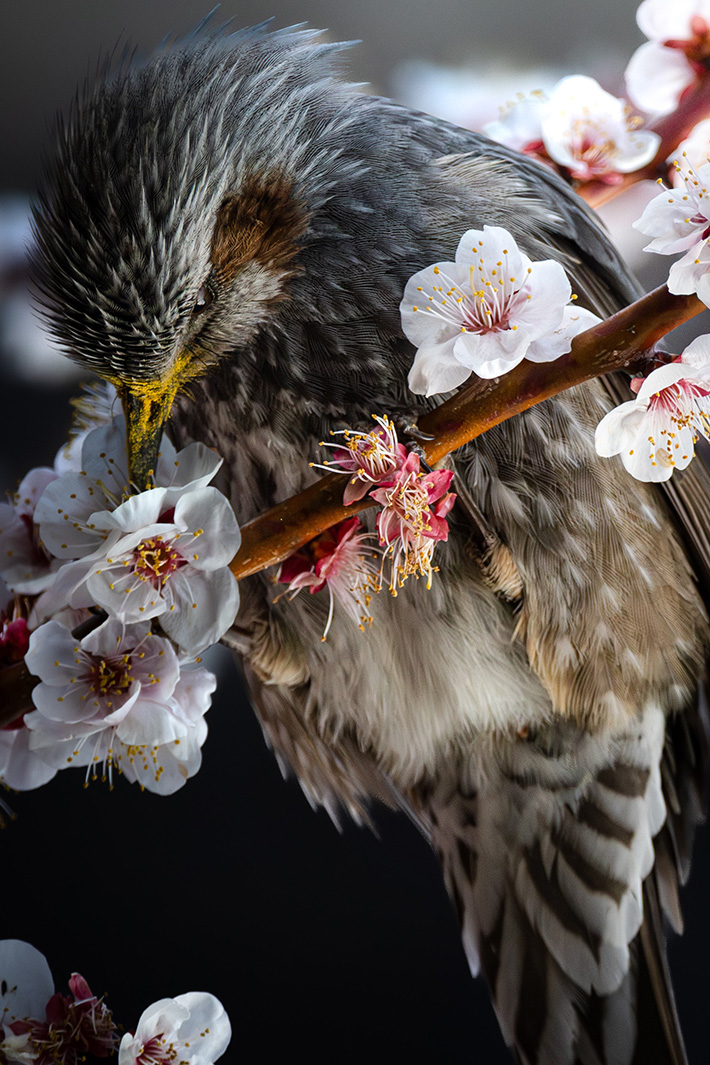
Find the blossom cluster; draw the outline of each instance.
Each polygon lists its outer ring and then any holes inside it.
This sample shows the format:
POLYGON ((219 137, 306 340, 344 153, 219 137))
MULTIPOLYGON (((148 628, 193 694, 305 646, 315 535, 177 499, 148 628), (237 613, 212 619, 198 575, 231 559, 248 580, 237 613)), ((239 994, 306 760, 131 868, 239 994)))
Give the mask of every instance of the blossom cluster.
POLYGON ((0 617, 0 663, 23 660, 39 681, 32 694, 35 709, 0 730, 0 780, 19 790, 41 786, 63 767, 84 767, 88 776, 112 779, 116 772, 152 791, 171 794, 198 770, 207 729, 204 719, 216 684, 214 675, 199 665, 201 653, 232 625, 238 604, 238 588, 229 566, 239 544, 239 530, 228 500, 210 484, 222 461, 203 444, 192 443, 178 453, 164 437, 152 489, 133 494, 127 472, 125 426, 121 416, 84 432, 82 439, 61 450, 53 467, 33 470, 23 480, 9 503, 0 505, 0 573, 8 588, 0 617))
POLYGON ((324 468, 349 475, 342 502, 349 505, 369 495, 380 507, 376 521, 377 550, 374 546, 375 535, 366 531, 357 517, 346 519, 286 559, 279 569, 277 580, 288 585, 288 591, 296 594, 307 586, 312 594, 327 586, 330 594, 330 608, 323 639, 327 636, 333 617, 334 599, 338 600, 362 630, 371 623, 370 605, 372 594, 381 591, 384 566, 389 568, 388 586, 392 594, 411 576, 424 576, 430 588, 434 569, 432 560, 435 544, 448 538, 447 516, 455 501, 455 494, 448 491, 454 474, 451 470, 422 471, 420 457, 399 442, 395 426, 387 416, 373 416, 378 426, 368 433, 344 430, 332 433, 343 437, 343 443, 321 445, 333 448, 333 464, 327 462, 324 468), (380 555, 379 568, 372 560, 380 555))
POLYGON ((141 1014, 135 1031, 120 1036, 120 1030, 104 1000, 94 995, 85 979, 74 972, 68 982, 69 996, 55 991, 52 975, 45 957, 31 945, 19 940, 0 941, 0 1060, 6 1065, 78 1065, 90 1056, 91 1060, 118 1056, 118 1065, 159 1065, 183 1061, 195 1065, 212 1065, 225 1051, 231 1038, 231 1025, 222 1005, 212 994, 193 992, 157 1001, 141 1014))

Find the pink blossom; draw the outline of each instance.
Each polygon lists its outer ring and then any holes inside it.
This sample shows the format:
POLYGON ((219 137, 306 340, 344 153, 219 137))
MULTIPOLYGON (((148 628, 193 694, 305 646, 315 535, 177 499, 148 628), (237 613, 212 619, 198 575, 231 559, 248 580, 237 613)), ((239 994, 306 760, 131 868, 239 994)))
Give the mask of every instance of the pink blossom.
POLYGON ((710 3, 706 0, 644 0, 637 12, 637 23, 649 40, 638 48, 629 62, 625 76, 629 97, 637 106, 650 113, 665 114, 672 112, 685 90, 708 69, 710 54, 710 3))
POLYGON ((378 591, 377 570, 363 551, 364 545, 372 539, 372 534, 366 533, 357 517, 352 517, 332 527, 283 562, 276 579, 288 585, 288 591, 296 594, 307 587, 312 595, 327 586, 330 594, 329 612, 322 640, 326 639, 332 620, 336 598, 362 630, 372 622, 369 606, 372 593, 378 591))
POLYGON ((455 500, 455 494, 448 491, 453 475, 452 471, 439 470, 423 474, 420 470, 420 461, 417 455, 409 454, 404 464, 395 474, 392 481, 371 492, 372 497, 384 507, 376 519, 380 545, 384 547, 391 561, 390 590, 396 595, 396 590, 410 575, 425 576, 430 588, 433 571, 432 558, 435 542, 448 540, 448 526, 446 518, 455 500))
MULTIPOLYGON (((389 418, 372 415, 379 427, 367 433, 344 430, 335 432, 331 435, 343 435, 344 444, 329 444, 322 442, 321 446, 334 448, 333 460, 343 471, 353 474, 344 491, 343 503, 348 505, 364 497, 372 486, 379 484, 390 477, 404 462, 408 453, 406 447, 398 442, 396 430, 389 418)), ((324 463, 325 468, 330 469, 330 463, 324 463)))

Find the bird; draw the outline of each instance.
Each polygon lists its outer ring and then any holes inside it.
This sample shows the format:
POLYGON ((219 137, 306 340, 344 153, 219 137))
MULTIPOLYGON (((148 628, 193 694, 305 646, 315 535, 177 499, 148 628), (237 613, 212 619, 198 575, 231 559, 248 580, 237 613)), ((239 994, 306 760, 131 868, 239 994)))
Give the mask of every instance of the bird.
MULTIPOLYGON (((409 580, 395 596, 372 596, 372 627, 362 632, 337 613, 324 642, 325 596, 276 597, 271 573, 242 580, 240 613, 225 640, 239 653, 256 715, 279 763, 297 778, 312 804, 367 825, 378 802, 412 818, 434 850, 459 920, 467 962, 488 984, 505 1042, 520 1065, 678 1065, 686 1060, 667 969, 664 927, 683 928, 677 890, 688 874, 694 830, 702 815, 705 734, 703 684, 710 646, 708 476, 699 461, 661 486, 642 484, 594 450, 594 426, 628 388, 612 376, 568 390, 489 431, 454 454, 456 502, 432 587, 409 580)), ((303 26, 274 31, 268 23, 238 31, 208 22, 144 60, 124 59, 82 93, 59 126, 35 209, 33 272, 43 315, 65 354, 115 385, 125 412, 130 468, 137 487, 146 487, 164 428, 179 442, 200 439, 224 456, 221 484, 242 524, 313 483, 313 460, 330 430, 368 426, 374 413, 408 426, 440 400, 414 396, 406 383, 415 350, 402 332, 399 306, 407 279, 433 262, 451 258, 463 232, 486 225, 505 227, 531 259, 561 262, 582 305, 604 317, 635 299, 639 290, 599 222, 564 181, 545 167, 482 136, 367 93, 346 80, 342 46, 303 26)))

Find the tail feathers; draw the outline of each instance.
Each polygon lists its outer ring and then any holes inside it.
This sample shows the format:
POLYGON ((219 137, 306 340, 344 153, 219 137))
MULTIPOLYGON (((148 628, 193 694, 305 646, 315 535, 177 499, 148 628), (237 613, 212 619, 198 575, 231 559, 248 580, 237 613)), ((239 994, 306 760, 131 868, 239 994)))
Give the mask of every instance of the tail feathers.
POLYGON ((699 810, 684 792, 689 753, 697 750, 692 709, 683 728, 671 722, 664 738, 663 715, 648 707, 628 734, 610 745, 601 738, 566 735, 563 726, 511 750, 488 750, 480 763, 418 795, 420 807, 429 820, 432 840, 461 923, 464 945, 473 973, 482 972, 490 988, 504 1037, 520 1065, 687 1065, 667 968, 663 923, 665 909, 676 927, 681 924, 677 888, 699 810))

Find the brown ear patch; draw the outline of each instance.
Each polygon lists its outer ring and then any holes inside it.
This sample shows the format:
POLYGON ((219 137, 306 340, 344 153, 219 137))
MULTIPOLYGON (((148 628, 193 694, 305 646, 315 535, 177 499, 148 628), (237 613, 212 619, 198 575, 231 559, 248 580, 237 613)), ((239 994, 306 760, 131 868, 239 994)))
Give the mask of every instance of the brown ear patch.
POLYGON ((250 261, 256 261, 282 275, 291 276, 297 269, 293 261, 299 249, 299 241, 307 228, 308 216, 302 205, 294 197, 291 183, 282 178, 258 178, 246 183, 238 195, 224 201, 217 214, 211 245, 211 258, 218 280, 231 281, 241 266, 250 261))

